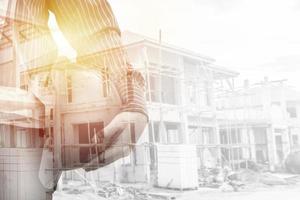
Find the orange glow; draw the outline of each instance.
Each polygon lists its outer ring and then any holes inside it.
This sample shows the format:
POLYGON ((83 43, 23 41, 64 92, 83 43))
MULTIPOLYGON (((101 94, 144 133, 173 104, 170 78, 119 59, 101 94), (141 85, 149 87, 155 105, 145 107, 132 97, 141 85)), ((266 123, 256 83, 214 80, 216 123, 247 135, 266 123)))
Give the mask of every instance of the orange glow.
POLYGON ((76 57, 76 52, 70 45, 63 35, 61 31, 60 31, 56 22, 55 17, 51 12, 50 14, 49 20, 48 24, 51 31, 53 37, 59 50, 59 54, 63 56, 65 56, 72 60, 74 60, 76 57))

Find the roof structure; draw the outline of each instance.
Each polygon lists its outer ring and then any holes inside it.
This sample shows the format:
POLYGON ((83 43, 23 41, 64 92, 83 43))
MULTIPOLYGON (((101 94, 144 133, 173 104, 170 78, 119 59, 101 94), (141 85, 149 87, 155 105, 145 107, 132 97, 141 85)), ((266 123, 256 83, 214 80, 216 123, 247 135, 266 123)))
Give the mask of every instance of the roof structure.
POLYGON ((225 75, 227 79, 229 77, 234 77, 239 75, 239 73, 237 72, 215 64, 215 59, 200 54, 190 50, 184 49, 184 48, 165 43, 164 42, 160 43, 160 41, 128 31, 126 31, 122 33, 122 41, 125 47, 131 47, 141 45, 151 46, 157 48, 161 48, 166 51, 183 56, 184 57, 195 61, 199 61, 206 62, 209 69, 215 72, 216 78, 220 78, 225 75))

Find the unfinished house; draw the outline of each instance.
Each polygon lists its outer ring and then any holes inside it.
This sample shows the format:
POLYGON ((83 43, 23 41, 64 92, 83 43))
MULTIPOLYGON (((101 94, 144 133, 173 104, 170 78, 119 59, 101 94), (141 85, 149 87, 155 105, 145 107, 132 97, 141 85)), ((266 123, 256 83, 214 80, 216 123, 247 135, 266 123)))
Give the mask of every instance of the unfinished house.
MULTIPOLYGON (((94 68, 89 68, 85 66, 74 64, 63 59, 53 66, 43 66, 26 71, 30 76, 32 80, 36 83, 37 87, 32 86, 31 90, 39 90, 37 93, 41 94, 40 99, 45 104, 46 120, 46 134, 53 138, 54 149, 57 146, 62 162, 62 166, 61 170, 69 170, 82 167, 90 161, 95 155, 102 151, 104 147, 93 146, 93 139, 97 133, 102 132, 103 129, 120 110, 120 99, 116 98, 116 92, 112 84, 104 73, 94 68), (53 84, 48 82, 55 82, 60 88, 54 92, 53 84)), ((98 171, 89 173, 89 177, 101 177, 100 181, 117 181, 121 178, 115 174, 116 166, 121 167, 121 163, 114 163, 114 165, 106 167, 109 169, 102 173, 98 171)), ((86 174, 82 172, 67 172, 63 174, 66 180, 70 178, 75 179, 82 179, 86 174)), ((104 164, 100 159, 96 166, 100 167, 104 164)))
MULTIPOLYGON (((173 178, 173 183, 167 186, 180 189, 189 188, 194 188, 198 186, 197 169, 206 165, 216 165, 220 154, 215 147, 218 143, 218 129, 216 117, 214 94, 214 87, 215 81, 223 80, 230 83, 231 79, 237 75, 237 73, 214 65, 214 60, 177 47, 161 43, 126 31, 123 35, 124 43, 130 62, 134 68, 142 73, 146 82, 146 89, 147 105, 149 116, 149 124, 138 142, 132 137, 133 151, 129 156, 121 159, 111 165, 87 174, 77 171, 64 172, 63 180, 80 180, 84 177, 88 180, 95 180, 99 183, 103 181, 124 182, 134 183, 139 182, 150 182, 163 187, 173 178), (166 161, 170 159, 175 163, 171 164, 166 161), (194 177, 193 181, 184 177, 194 177)), ((64 68, 64 74, 60 79, 64 84, 62 104, 61 109, 64 140, 63 144, 70 144, 84 145, 90 143, 89 137, 106 125, 107 116, 117 111, 112 109, 118 105, 117 101, 112 98, 112 86, 93 71, 81 70, 73 64, 64 68)), ((76 155, 77 164, 85 162, 86 156, 86 151, 91 151, 91 148, 81 148, 76 155)))
POLYGON ((220 152, 216 147, 219 142, 219 138, 215 104, 215 93, 214 89, 221 80, 228 85, 232 85, 232 79, 238 75, 238 73, 215 65, 213 59, 209 58, 181 48, 159 42, 161 41, 146 38, 141 36, 126 32, 124 36, 128 54, 134 66, 143 73, 147 84, 147 90, 148 110, 150 118, 148 129, 144 132, 149 136, 148 140, 151 144, 155 144, 155 148, 150 148, 151 169, 157 182, 158 186, 178 188, 188 188, 193 186, 188 184, 184 185, 186 180, 182 176, 189 177, 189 183, 193 185, 195 181, 190 177, 197 177, 197 169, 205 166, 209 167, 216 166, 220 159, 220 152), (182 158, 186 165, 175 159, 176 158, 182 158), (167 164, 170 158, 173 164, 167 164), (185 157, 182 155, 190 155, 193 157, 185 157), (173 180, 172 184, 169 183, 172 178, 173 180))
POLYGON ((299 101, 300 93, 284 84, 285 80, 275 81, 269 81, 267 78, 259 84, 250 85, 246 80, 243 88, 238 88, 231 91, 223 91, 218 97, 217 109, 220 134, 220 139, 221 145, 233 145, 231 149, 222 148, 222 162, 235 168, 239 168, 243 160, 251 160, 261 164, 265 164, 272 170, 282 166, 284 159, 291 150, 299 145, 299 101))
MULTIPOLYGON (((230 85, 237 73, 214 65, 214 60, 183 49, 130 33, 124 33, 124 46, 127 50, 130 63, 143 74, 146 82, 147 91, 146 95, 150 120, 148 126, 138 142, 132 134, 131 143, 124 145, 133 147, 130 155, 121 159, 113 164, 87 174, 79 170, 64 172, 63 177, 64 181, 81 179, 85 181, 93 180, 99 183, 104 181, 117 182, 148 182, 152 181, 159 186, 182 189, 198 187, 197 170, 205 166, 213 166, 220 162, 221 152, 215 147, 219 142, 219 138, 215 105, 215 93, 214 89, 216 82, 223 81, 230 85), (193 176, 193 180, 187 178, 193 176), (174 163, 170 164, 171 159, 174 163)), ((9 24, 3 24, 3 30, 6 35, 2 41, 1 70, 5 76, 1 76, 2 85, 22 89, 22 93, 41 107, 41 112, 34 111, 34 118, 43 118, 44 133, 36 132, 30 139, 22 140, 25 145, 40 153, 45 137, 51 138, 48 145, 62 163, 53 163, 49 171, 56 169, 65 170, 76 168, 88 163, 89 159, 102 150, 93 144, 94 135, 102 130, 119 110, 120 101, 115 97, 115 91, 106 73, 87 66, 74 64, 62 59, 56 59, 56 50, 47 32, 41 28, 35 32, 27 31, 26 23, 20 23, 18 27, 22 41, 17 53, 12 46, 12 33, 9 24), (29 49, 30 43, 42 44, 45 48, 29 49)), ((36 186, 28 190, 14 189, 30 193, 35 190, 42 191, 38 189, 38 179, 36 176, 36 186)), ((7 147, 18 148, 12 144, 18 139, 5 139, 7 147)), ((0 135, 9 135, 14 138, 15 134, 8 134, 6 126, 0 135)), ((35 199, 43 199, 43 193, 35 199)), ((101 158, 96 164, 101 167, 101 158)), ((9 177, 9 172, 4 171, 5 176, 9 177)), ((11 184, 8 178, 4 184, 11 184)), ((35 173, 39 167, 36 162, 35 173)), ((14 191, 10 191, 8 195, 13 195, 14 191)), ((17 196, 9 199, 21 199, 17 196)), ((1 107, 1 112, 7 111, 1 107)), ((26 122, 31 119, 27 117, 26 122)))

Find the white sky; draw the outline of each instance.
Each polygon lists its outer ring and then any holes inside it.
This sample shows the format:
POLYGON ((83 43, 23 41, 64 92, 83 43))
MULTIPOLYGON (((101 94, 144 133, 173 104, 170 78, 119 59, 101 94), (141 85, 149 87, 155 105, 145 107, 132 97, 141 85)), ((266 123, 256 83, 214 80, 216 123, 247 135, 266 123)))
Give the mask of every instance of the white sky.
MULTIPOLYGON (((216 59, 217 63, 230 69, 236 70, 241 73, 240 79, 249 78, 251 82, 261 81, 264 76, 269 76, 269 79, 279 79, 288 78, 291 84, 300 88, 300 53, 300 0, 109 0, 117 17, 119 23, 122 30, 126 30, 145 35, 150 37, 157 38, 159 29, 162 29, 163 37, 163 41, 192 50, 216 59)), ((67 52, 66 48, 63 52, 67 52)))

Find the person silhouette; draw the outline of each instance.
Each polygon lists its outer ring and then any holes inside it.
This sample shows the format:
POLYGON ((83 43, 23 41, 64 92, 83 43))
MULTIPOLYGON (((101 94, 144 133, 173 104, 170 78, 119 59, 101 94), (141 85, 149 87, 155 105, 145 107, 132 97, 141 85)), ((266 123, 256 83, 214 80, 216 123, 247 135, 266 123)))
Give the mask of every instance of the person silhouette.
MULTIPOLYGON (((140 72, 137 71, 129 64, 127 56, 121 42, 121 32, 111 7, 107 0, 18 0, 14 1, 8 1, 9 7, 9 11, 6 17, 13 18, 14 22, 23 23, 22 28, 12 28, 13 36, 13 44, 16 55, 16 68, 21 68, 24 72, 32 70, 39 66, 41 57, 50 65, 49 76, 46 85, 56 80, 51 74, 57 63, 57 51, 48 26, 49 12, 54 14, 59 28, 68 42, 77 53, 77 65, 83 66, 100 71, 102 75, 107 77, 114 87, 120 101, 120 106, 118 111, 109 121, 103 130, 95 132, 93 142, 97 144, 101 137, 105 148, 101 150, 93 157, 89 157, 87 162, 79 166, 72 166, 67 164, 61 160, 56 160, 67 155, 62 155, 62 151, 54 152, 55 148, 62 148, 62 143, 58 144, 55 138, 57 133, 54 131, 53 135, 47 134, 42 134, 46 140, 43 155, 51 155, 53 159, 46 158, 46 159, 41 158, 41 165, 39 176, 43 185, 48 189, 55 189, 59 175, 63 171, 78 168, 83 168, 87 171, 98 169, 99 158, 105 156, 101 166, 106 165, 120 158, 129 154, 130 149, 119 151, 112 150, 113 146, 120 142, 120 137, 125 134, 130 135, 126 133, 128 125, 135 128, 134 133, 137 139, 141 135, 148 121, 148 117, 145 104, 144 90, 144 80, 140 72), (60 163, 54 167, 54 172, 51 179, 44 174, 47 167, 52 168, 53 166, 46 166, 49 161, 60 163), (23 42, 27 42, 26 48, 20 48, 23 42), (38 38, 34 35, 38 31, 42 36, 38 38), (26 59, 31 61, 30 63, 25 61, 26 59), (30 58, 23 59, 29 55, 30 58), (26 29, 26 33, 21 31, 26 29)), ((29 84, 27 89, 29 93, 33 93, 38 99, 41 94, 37 94, 29 84)), ((129 137, 122 137, 122 144, 131 142, 129 137)), ((31 84, 36 81, 30 75, 27 78, 31 84)), ((53 104, 60 104, 59 99, 53 104)))

